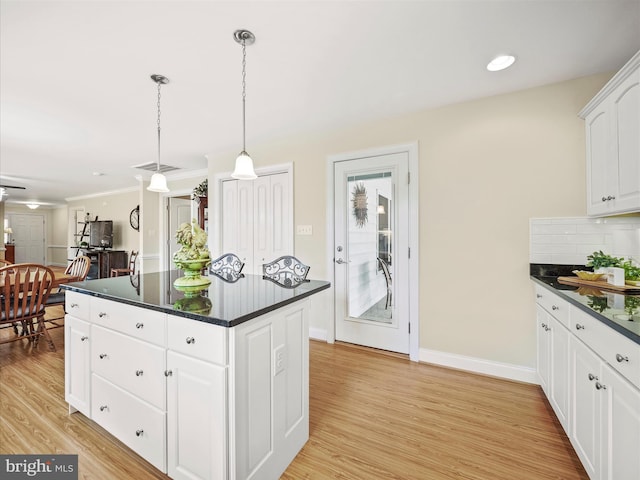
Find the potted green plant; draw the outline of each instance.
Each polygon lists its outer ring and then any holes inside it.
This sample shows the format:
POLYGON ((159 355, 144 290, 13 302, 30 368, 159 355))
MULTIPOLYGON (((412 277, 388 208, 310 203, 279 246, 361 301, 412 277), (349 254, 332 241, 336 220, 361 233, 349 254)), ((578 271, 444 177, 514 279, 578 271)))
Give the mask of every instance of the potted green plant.
POLYGON ((600 250, 592 253, 592 254, 587 256, 587 261, 586 266, 594 267, 593 268, 596 272, 598 269, 612 267, 622 267, 623 258, 614 257, 604 253, 600 250))
POLYGON ((621 265, 625 272, 625 282, 632 285, 640 285, 640 267, 633 264, 633 260, 629 259, 621 265))

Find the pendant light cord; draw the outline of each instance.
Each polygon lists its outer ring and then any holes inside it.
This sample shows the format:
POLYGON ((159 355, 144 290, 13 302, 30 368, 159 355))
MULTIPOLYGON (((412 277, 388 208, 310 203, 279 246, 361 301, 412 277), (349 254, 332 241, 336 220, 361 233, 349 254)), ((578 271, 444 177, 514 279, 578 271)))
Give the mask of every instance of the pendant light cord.
POLYGON ((160 121, 161 111, 160 107, 161 91, 161 82, 157 82, 158 92, 158 97, 157 106, 158 110, 157 121, 158 143, 158 151, 157 170, 158 174, 160 172, 161 144, 161 132, 160 121))
POLYGON ((245 116, 246 82, 246 41, 243 37, 242 44, 242 56, 243 54, 242 62, 242 122, 243 128, 242 132, 243 136, 243 146, 242 151, 246 153, 246 148, 245 141, 246 137, 245 128, 245 116))

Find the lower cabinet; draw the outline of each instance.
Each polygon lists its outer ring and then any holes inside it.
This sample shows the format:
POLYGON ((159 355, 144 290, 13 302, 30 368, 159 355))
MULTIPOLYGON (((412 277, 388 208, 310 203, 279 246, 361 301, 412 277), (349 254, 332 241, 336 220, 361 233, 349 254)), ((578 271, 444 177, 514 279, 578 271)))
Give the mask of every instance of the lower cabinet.
POLYGON ((65 397, 72 412, 78 410, 99 424, 157 468, 174 479, 226 480, 278 479, 309 438, 308 398, 308 300, 302 300, 231 328, 152 311, 67 291, 67 315, 65 321, 65 397))
POLYGON ((226 443, 227 434, 226 377, 226 368, 168 350, 167 357, 167 391, 168 475, 174 479, 229 479, 227 460, 228 453, 226 443))
POLYGON ((640 368, 640 347, 585 312, 569 304, 558 297, 550 301, 549 296, 553 293, 547 292, 537 294, 538 302, 536 308, 538 373, 540 384, 591 480, 640 480, 640 383, 637 379, 637 373, 640 368), (553 312, 558 312, 565 311, 558 319, 554 317, 553 312), (547 298, 547 304, 542 303, 542 294, 547 298))

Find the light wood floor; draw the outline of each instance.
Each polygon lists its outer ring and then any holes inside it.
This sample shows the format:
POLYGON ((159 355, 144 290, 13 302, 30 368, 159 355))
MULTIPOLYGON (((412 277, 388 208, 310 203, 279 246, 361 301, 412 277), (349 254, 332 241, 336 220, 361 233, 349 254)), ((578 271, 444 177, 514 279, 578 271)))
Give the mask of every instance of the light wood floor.
MULTIPOLYGON (((310 439, 282 477, 288 480, 313 479, 420 479, 534 480, 549 479, 588 479, 567 439, 539 387, 500 380, 412 362, 405 359, 344 345, 331 345, 312 341, 310 351, 310 439)), ((0 345, 0 453, 79 453, 79 478, 100 480, 155 479, 168 478, 81 414, 68 415, 64 395, 64 330, 60 328, 50 331, 58 351, 50 353, 44 341, 35 350, 24 341, 0 345)), ((10 335, 5 329, 0 335, 10 335)))

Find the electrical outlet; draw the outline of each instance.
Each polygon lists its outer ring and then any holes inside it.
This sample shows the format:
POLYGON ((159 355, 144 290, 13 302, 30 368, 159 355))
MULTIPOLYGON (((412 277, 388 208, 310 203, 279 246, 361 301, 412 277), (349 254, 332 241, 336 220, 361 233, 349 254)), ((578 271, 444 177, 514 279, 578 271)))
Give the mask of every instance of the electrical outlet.
POLYGON ((285 345, 279 345, 274 351, 274 371, 273 375, 275 376, 284 371, 286 363, 286 350, 285 345))
POLYGON ((296 234, 299 235, 312 235, 312 225, 298 225, 296 229, 296 234))

